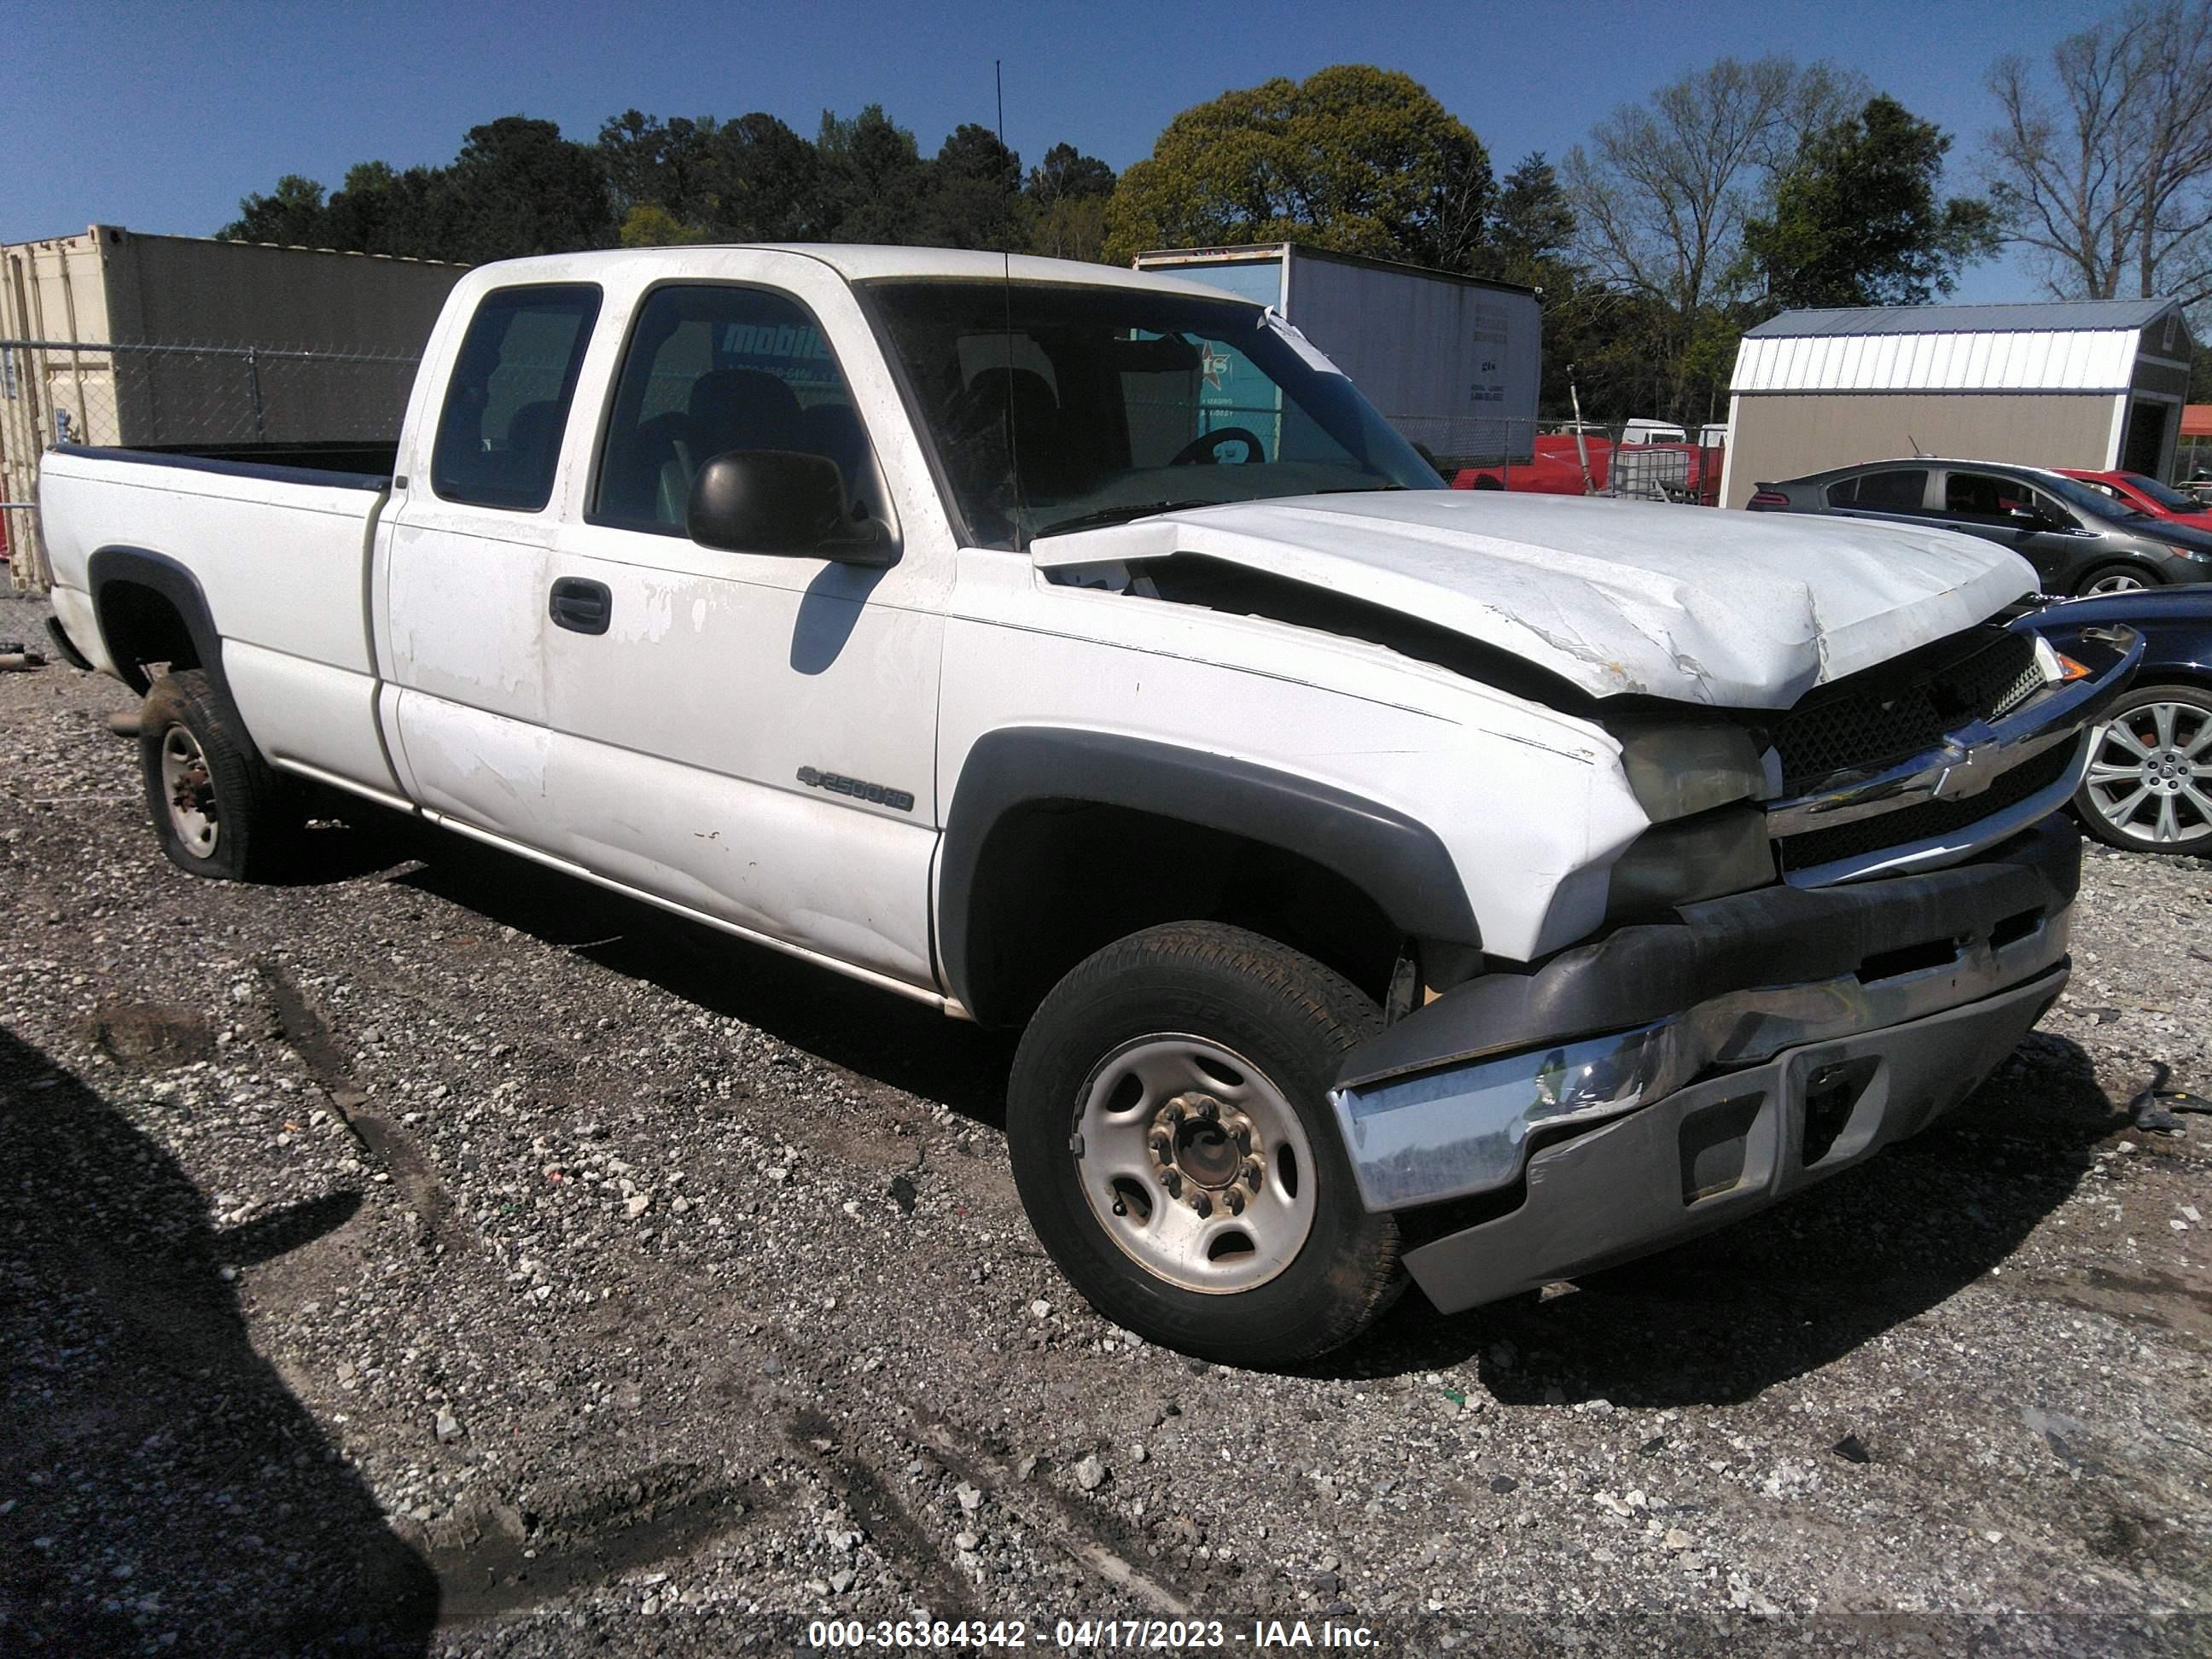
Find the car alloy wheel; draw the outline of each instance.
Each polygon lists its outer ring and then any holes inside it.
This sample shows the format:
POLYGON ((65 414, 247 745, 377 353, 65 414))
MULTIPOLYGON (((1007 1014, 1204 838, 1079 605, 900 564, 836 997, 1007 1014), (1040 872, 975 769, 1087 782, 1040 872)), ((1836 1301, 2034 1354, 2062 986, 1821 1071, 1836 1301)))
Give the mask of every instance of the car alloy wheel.
POLYGON ((2085 593, 2094 595, 2142 591, 2147 586, 2146 582, 2137 576, 2124 572, 2113 572, 2098 579, 2086 588, 2085 593))
POLYGON ((2189 702, 2148 702, 2116 717, 2099 731, 2083 792, 2089 805, 2115 835, 2127 842, 2167 848, 2212 839, 2212 708, 2189 702))

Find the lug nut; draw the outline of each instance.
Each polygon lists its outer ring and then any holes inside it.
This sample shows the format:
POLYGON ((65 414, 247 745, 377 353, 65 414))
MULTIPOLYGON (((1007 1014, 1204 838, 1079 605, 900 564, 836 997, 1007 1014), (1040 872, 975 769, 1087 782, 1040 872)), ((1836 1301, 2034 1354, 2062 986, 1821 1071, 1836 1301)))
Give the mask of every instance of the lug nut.
POLYGON ((1224 1194, 1224 1202, 1231 1215, 1241 1215, 1245 1206, 1245 1200, 1242 1193, 1232 1188, 1224 1194))
POLYGON ((1194 1210, 1200 1218, 1204 1218, 1211 1215, 1212 1207, 1211 1199, 1202 1192, 1194 1195, 1192 1201, 1194 1210))
POLYGON ((1263 1170, 1257 1158, 1249 1161, 1243 1175, 1245 1183, 1255 1195, 1259 1191, 1263 1170))
POLYGON ((1209 1098, 1202 1103, 1199 1109, 1200 1117, 1206 1121, 1212 1122, 1218 1121, 1220 1109, 1218 1103, 1209 1098))
POLYGON ((1180 1196, 1182 1187, 1181 1178, 1177 1172, 1171 1169, 1164 1172, 1162 1177, 1163 1184, 1171 1197, 1180 1196))

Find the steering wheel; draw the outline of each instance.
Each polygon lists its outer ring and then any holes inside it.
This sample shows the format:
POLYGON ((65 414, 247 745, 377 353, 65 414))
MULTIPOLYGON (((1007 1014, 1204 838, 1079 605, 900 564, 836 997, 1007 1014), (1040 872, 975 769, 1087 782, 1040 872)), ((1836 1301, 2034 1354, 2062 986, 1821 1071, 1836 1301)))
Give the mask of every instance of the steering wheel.
POLYGON ((1218 445, 1231 440, 1241 441, 1249 447, 1249 459, 1241 465, 1262 464, 1265 460, 1264 450, 1256 434, 1243 427, 1227 427, 1202 434, 1180 448, 1169 462, 1170 465, 1219 465, 1216 454, 1218 445))

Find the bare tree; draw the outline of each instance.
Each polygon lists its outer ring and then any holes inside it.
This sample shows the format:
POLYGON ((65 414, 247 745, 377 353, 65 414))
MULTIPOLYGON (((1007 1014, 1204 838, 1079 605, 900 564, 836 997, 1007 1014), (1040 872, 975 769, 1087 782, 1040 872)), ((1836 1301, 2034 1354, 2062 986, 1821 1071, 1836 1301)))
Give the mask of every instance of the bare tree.
POLYGON ((1656 90, 1646 102, 1617 108, 1566 156, 1562 171, 1578 228, 1576 253, 1603 285, 1640 303, 1630 308, 1650 331, 1638 348, 1648 360, 1666 364, 1662 398, 1679 418, 1691 417, 1692 378, 1711 380, 1734 340, 1733 327, 1716 331, 1714 307, 1736 296, 1748 274, 1740 252, 1745 221, 1812 134, 1829 127, 1868 95, 1863 77, 1819 64, 1805 69, 1785 57, 1771 56, 1750 62, 1729 58, 1656 90))
POLYGON ((1732 275, 1745 217, 1775 172, 1790 161, 1808 135, 1830 125, 1865 95, 1862 78, 1821 64, 1802 69, 1787 58, 1771 56, 1748 63, 1729 58, 1659 89, 1644 104, 1620 106, 1593 130, 1588 146, 1571 150, 1562 170, 1581 226, 1581 256, 1607 281, 1659 301, 1688 318, 1721 294, 1732 275))
POLYGON ((2061 299, 2170 295, 2191 306, 2212 297, 2212 0, 2143 0, 2060 42, 2051 53, 2050 82, 2018 56, 2002 58, 1991 69, 1989 84, 2000 102, 2004 124, 1991 135, 1984 169, 2008 240, 2039 255, 2047 288, 2061 299))

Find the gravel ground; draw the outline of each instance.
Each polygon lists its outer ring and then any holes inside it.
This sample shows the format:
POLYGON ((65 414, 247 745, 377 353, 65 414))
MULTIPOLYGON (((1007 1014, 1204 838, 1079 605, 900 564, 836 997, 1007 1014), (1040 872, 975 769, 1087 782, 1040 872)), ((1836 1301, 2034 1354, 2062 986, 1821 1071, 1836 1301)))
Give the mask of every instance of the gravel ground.
MULTIPOLYGON (((1219 1618, 1227 1646, 1256 1646, 1253 1619, 1365 1628, 1392 1654, 1629 1644, 1647 1650, 2205 1651, 2212 1452, 2206 1119, 2177 1139, 2135 1130, 2124 1105, 2163 1058, 2181 1085, 2212 1094, 2212 865, 2100 853, 2089 860, 2069 997, 1977 1097, 1936 1131, 1735 1230, 1526 1303, 1444 1320, 1409 1295, 1368 1340, 1300 1375, 1239 1374, 1138 1343, 1075 1299, 1030 1237, 996 1127, 1006 1042, 469 846, 386 824, 321 827, 307 878, 275 889, 197 883, 161 861, 143 823, 133 748, 103 729, 128 693, 59 665, 0 678, 0 908, 8 916, 0 995, 0 1650, 66 1653, 390 1651, 503 1655, 799 1650, 811 1618, 1024 1621, 1030 1646, 1056 1647, 1057 1619, 1219 1618)), ((0 600, 0 636, 34 637, 40 611, 0 600)))

